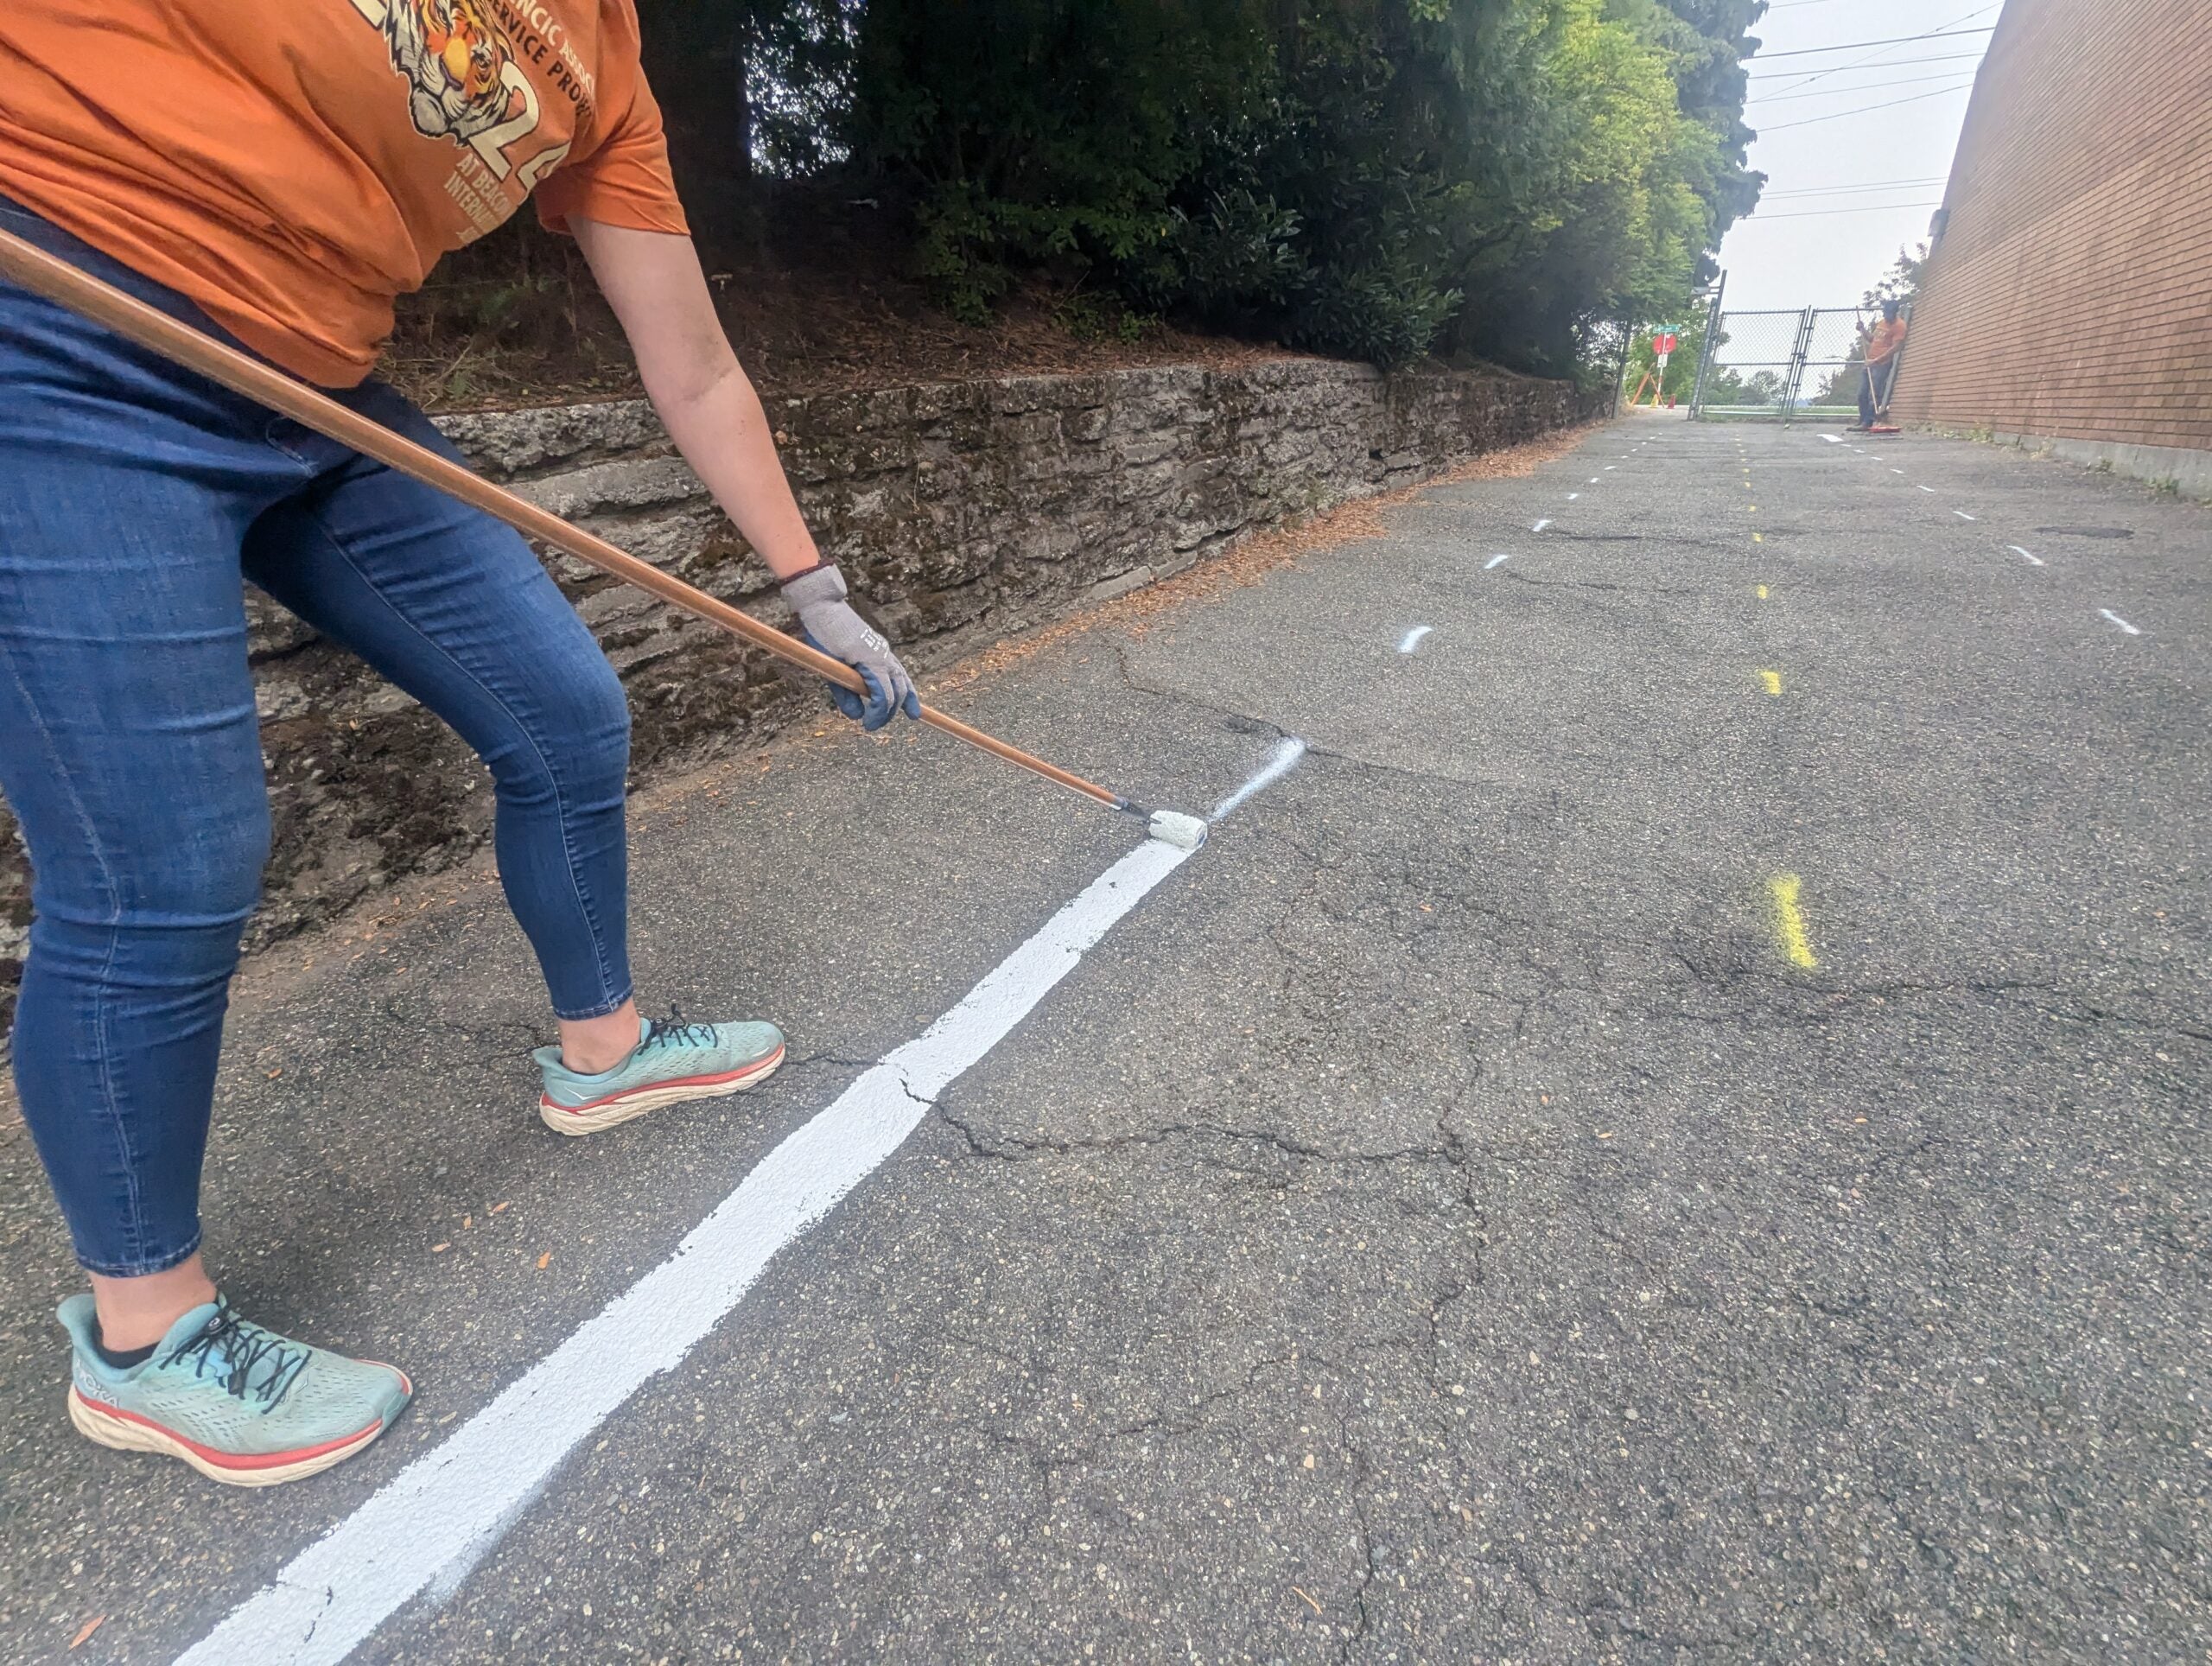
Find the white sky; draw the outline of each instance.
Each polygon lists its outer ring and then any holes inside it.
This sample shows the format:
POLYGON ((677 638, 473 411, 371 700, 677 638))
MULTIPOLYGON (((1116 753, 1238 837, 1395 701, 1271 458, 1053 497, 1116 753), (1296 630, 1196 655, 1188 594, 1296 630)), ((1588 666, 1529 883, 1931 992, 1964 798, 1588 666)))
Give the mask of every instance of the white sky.
POLYGON ((1906 247, 1923 240, 1948 175, 1986 33, 1812 54, 1803 50, 1995 24, 2003 0, 1777 0, 1752 31, 1764 45, 1752 60, 1746 123, 1762 134, 1750 150, 1750 165, 1770 176, 1758 212, 1732 228, 1718 258, 1727 275, 1729 309, 1854 306, 1906 247), (1886 110, 1866 107, 1910 99, 1886 110))

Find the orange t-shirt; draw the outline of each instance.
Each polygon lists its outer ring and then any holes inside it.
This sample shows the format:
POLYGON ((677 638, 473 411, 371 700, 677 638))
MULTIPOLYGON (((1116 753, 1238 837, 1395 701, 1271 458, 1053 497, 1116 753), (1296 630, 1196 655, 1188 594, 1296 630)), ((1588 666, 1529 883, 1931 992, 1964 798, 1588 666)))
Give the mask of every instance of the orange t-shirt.
POLYGON ((1869 361, 1874 363, 1886 362, 1902 346, 1908 330, 1905 321, 1900 318, 1894 321, 1884 319, 1878 321, 1874 326, 1867 355, 1869 361))
POLYGON ((359 382, 391 329, 393 297, 419 287, 437 259, 507 219, 537 187, 540 218, 558 231, 570 214, 640 230, 681 233, 687 228, 671 178, 659 112, 640 70, 633 0, 0 0, 0 191, 147 277, 187 296, 247 345, 294 372, 326 386, 359 382))

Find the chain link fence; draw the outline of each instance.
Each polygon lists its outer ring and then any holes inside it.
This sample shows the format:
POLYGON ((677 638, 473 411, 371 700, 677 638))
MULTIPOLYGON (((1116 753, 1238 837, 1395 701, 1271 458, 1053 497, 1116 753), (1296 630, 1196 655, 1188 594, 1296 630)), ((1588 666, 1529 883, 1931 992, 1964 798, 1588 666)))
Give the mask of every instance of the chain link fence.
POLYGON ((1707 327, 1706 353, 1692 401, 1692 416, 1788 421, 1856 417, 1868 341, 1879 310, 1860 308, 1789 310, 1721 310, 1717 308, 1707 327))

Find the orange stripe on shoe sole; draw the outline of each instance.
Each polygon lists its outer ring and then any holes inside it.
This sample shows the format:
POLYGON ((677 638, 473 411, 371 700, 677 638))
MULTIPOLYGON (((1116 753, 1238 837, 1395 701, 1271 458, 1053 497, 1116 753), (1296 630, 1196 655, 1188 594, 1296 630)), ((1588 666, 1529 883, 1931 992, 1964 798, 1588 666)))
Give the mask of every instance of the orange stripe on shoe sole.
MULTIPOLYGON (((302 1472, 310 1473, 339 1460, 382 1434, 385 1424, 379 1419, 349 1434, 303 1447, 267 1454, 228 1453, 198 1442, 147 1417, 87 1398, 73 1386, 68 1395, 73 1422, 94 1441, 124 1450, 152 1450, 179 1457, 216 1479, 236 1478, 251 1484, 271 1472, 305 1466, 302 1472)), ((404 1373, 397 1373, 404 1393, 411 1399, 412 1384, 404 1373)))
POLYGON ((636 1097, 695 1086, 712 1086, 740 1082, 750 1077, 768 1072, 781 1064, 785 1051, 780 1046, 771 1057, 734 1071, 652 1082, 577 1105, 563 1104, 542 1094, 541 1107, 551 1111, 580 1116, 610 1107, 636 1097))

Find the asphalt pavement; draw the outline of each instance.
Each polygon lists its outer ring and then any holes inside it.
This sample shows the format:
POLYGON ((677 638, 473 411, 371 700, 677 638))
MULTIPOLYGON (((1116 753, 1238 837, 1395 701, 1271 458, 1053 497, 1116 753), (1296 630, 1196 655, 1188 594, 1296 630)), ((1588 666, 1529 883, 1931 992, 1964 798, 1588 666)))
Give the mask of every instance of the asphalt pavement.
POLYGON ((74 1275, 20 1120, 0 1113, 0 1648, 7 1660, 353 1659, 381 1662, 2181 1662, 2209 1650, 2205 1111, 2212 1098, 2212 512, 2112 478, 1969 443, 1633 416, 1522 476, 1436 486, 1384 512, 1385 536, 1314 550, 1255 582, 1118 610, 945 696, 959 715, 1147 802, 1205 813, 1277 766, 1181 867, 1128 879, 1139 829, 931 734, 807 734, 637 799, 636 957, 648 1009, 782 1022, 795 1060, 760 1091, 569 1141, 540 1128, 527 1049, 546 1038, 541 995, 487 865, 418 885, 248 968, 234 1006, 207 1196, 211 1257, 249 1316, 410 1370, 419 1397, 367 1454, 312 1483, 251 1494, 72 1435, 54 1305, 74 1275), (944 1073, 871 1083, 956 1008, 924 1048, 967 1047, 944 1073), (463 1552, 418 1549, 483 1499, 463 1552), (759 1249, 758 1281, 700 1262, 759 1249))

